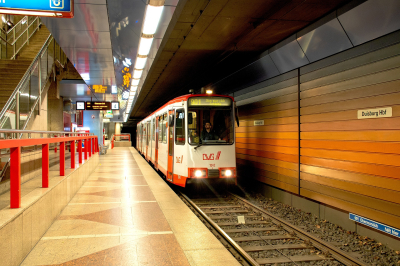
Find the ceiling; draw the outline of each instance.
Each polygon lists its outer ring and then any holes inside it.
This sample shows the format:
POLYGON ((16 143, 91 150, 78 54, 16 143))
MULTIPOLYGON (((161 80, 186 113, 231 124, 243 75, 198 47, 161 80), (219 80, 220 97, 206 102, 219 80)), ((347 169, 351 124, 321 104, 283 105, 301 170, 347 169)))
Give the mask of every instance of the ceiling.
POLYGON ((187 94, 190 88, 198 91, 202 87, 217 81, 249 64, 258 58, 264 51, 318 19, 348 2, 348 0, 253 0, 250 5, 248 0, 213 0, 185 1, 181 0, 176 9, 176 13, 172 20, 161 44, 160 49, 149 72, 131 113, 127 126, 136 124, 138 120, 146 116, 170 99, 183 94, 187 94))
MULTIPOLYGON (((218 81, 258 59, 264 51, 325 15, 351 0, 226 0, 166 0, 163 15, 155 36, 139 88, 140 92, 135 101, 127 126, 134 124, 170 99, 188 93, 189 89, 198 89, 218 81)), ((145 9, 148 0, 75 0, 75 14, 73 19, 41 18, 83 79, 85 84, 80 80, 68 80, 61 83, 60 95, 74 100, 119 100, 123 109, 126 101, 121 101, 123 60, 129 59, 134 64, 138 49, 145 9), (82 87, 86 85, 118 86, 119 94, 111 94, 109 88, 103 96, 86 87, 82 96, 82 87)), ((230 92, 228 87, 223 93, 230 92)))

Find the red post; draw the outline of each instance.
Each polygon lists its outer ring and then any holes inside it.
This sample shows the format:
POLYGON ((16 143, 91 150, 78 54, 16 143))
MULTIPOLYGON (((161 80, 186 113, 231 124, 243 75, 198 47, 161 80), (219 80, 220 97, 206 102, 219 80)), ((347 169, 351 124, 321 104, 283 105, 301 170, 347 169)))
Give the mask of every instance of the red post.
POLYGON ((44 188, 48 188, 49 186, 49 144, 42 144, 42 187, 44 188))
POLYGON ((86 138, 84 141, 84 156, 85 162, 88 158, 88 142, 86 138))
POLYGON ((20 208, 21 202, 21 147, 17 147, 13 148, 10 148, 10 208, 20 208))
POLYGON ((82 140, 78 140, 78 146, 79 160, 79 164, 82 164, 82 160, 83 162, 82 157, 82 140))
POLYGON ((88 145, 89 157, 91 157, 92 153, 92 139, 89 139, 88 141, 88 145))
POLYGON ((65 176, 65 142, 60 142, 60 176, 65 176))
POLYGON ((71 168, 74 169, 75 169, 75 141, 71 141, 70 143, 71 159, 71 168))
POLYGON ((98 137, 97 139, 96 137, 96 153, 100 152, 99 151, 98 137))

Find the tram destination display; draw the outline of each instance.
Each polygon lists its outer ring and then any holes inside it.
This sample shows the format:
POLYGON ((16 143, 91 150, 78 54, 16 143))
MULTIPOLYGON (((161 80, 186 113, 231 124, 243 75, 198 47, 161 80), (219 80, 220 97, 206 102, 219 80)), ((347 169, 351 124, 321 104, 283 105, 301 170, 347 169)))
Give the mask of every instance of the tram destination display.
POLYGON ((111 102, 101 102, 98 101, 94 102, 86 102, 85 110, 111 110, 111 102))
POLYGON ((202 106, 213 106, 217 107, 222 106, 230 106, 232 105, 232 101, 230 98, 218 97, 192 97, 188 99, 188 105, 189 107, 202 106))

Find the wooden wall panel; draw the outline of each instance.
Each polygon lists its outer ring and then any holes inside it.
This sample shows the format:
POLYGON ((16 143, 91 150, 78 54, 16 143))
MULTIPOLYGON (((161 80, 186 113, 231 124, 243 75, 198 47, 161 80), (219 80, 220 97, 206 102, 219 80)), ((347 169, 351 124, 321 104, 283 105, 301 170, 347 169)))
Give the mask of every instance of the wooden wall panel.
MULTIPOLYGON (((298 138, 299 134, 298 99, 298 86, 292 86, 298 78, 287 81, 283 81, 261 89, 267 93, 262 94, 251 102, 247 99, 245 94, 240 96, 238 103, 240 122, 240 127, 236 127, 236 147, 238 171, 238 175, 242 177, 246 177, 250 176, 258 181, 298 194, 299 188, 299 151, 298 138), (264 125, 258 126, 254 125, 254 120, 262 120, 264 125)), ((251 92, 248 95, 252 97, 258 92, 251 92)))
POLYGON ((306 77, 300 77, 300 111, 300 194, 311 199, 397 227, 400 223, 400 58, 398 50, 398 44, 397 48, 391 47, 376 51, 368 55, 364 55, 306 74, 306 77), (393 117, 383 118, 358 119, 357 110, 382 108, 380 107, 392 107, 393 117))

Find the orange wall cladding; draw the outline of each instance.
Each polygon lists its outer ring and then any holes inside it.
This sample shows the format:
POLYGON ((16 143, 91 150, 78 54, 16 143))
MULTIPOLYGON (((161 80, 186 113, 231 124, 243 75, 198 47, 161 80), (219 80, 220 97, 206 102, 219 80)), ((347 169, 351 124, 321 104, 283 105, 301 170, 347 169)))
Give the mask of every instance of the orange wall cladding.
POLYGON ((238 173, 251 178, 253 177, 262 182, 297 194, 299 190, 299 176, 298 171, 299 167, 298 144, 298 92, 297 77, 267 87, 265 90, 270 91, 262 96, 267 99, 245 105, 239 106, 240 127, 236 127, 236 142, 238 173), (254 125, 254 120, 260 120, 264 121, 264 125, 254 125))
POLYGON ((396 44, 367 54, 361 55, 308 72, 300 68, 300 176, 298 171, 298 138, 297 93, 287 94, 239 106, 241 125, 237 130, 237 162, 240 173, 251 173, 261 182, 298 194, 298 187, 300 183, 300 195, 398 228, 400 220, 400 45, 396 44), (392 107, 392 117, 358 119, 358 110, 392 107), (265 126, 254 126, 254 120, 264 119, 265 126))

